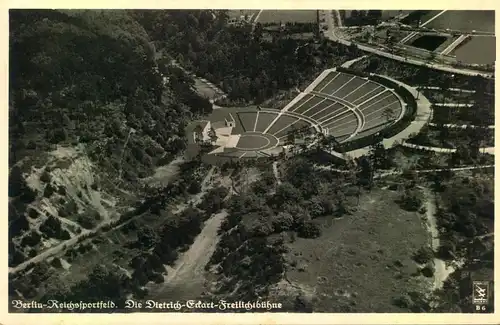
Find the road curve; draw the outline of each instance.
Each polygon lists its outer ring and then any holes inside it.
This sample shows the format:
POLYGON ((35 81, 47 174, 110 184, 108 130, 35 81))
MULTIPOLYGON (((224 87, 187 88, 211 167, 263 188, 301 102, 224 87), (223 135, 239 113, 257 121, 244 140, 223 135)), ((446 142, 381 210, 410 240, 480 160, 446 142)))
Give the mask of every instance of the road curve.
POLYGON ((428 63, 424 61, 413 58, 402 57, 396 54, 388 53, 382 50, 363 44, 343 39, 336 34, 336 28, 332 12, 328 10, 325 16, 325 21, 327 24, 328 29, 324 31, 324 36, 328 39, 348 46, 355 44, 360 50, 398 61, 420 66, 425 66, 437 70, 453 73, 472 76, 480 75, 486 78, 492 78, 492 73, 463 68, 456 68, 451 66, 434 63, 428 63))

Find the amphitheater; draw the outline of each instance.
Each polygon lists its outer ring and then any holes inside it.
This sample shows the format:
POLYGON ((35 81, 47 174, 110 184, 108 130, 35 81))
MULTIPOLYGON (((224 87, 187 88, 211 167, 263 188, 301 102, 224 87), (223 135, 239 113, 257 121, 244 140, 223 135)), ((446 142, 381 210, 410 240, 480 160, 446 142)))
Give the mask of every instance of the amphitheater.
POLYGON ((299 138, 312 137, 318 133, 334 136, 339 143, 345 143, 370 136, 398 122, 405 114, 406 104, 396 90, 379 82, 383 77, 374 78, 356 75, 333 68, 324 71, 300 94, 280 110, 276 109, 256 108, 225 108, 215 109, 209 119, 211 127, 217 136, 217 141, 211 143, 217 147, 209 155, 231 158, 244 158, 267 157, 279 154, 283 149, 291 133, 297 134, 299 138))

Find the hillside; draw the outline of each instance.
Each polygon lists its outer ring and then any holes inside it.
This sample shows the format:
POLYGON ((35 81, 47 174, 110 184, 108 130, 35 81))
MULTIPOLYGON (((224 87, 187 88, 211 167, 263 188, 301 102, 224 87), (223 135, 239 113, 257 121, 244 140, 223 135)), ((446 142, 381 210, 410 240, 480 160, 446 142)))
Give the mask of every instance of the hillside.
MULTIPOLYGON (((130 309, 127 300, 274 301, 283 305, 279 312, 424 312, 470 311, 470 281, 491 278, 493 271, 494 178, 492 164, 494 106, 493 81, 477 76, 463 76, 363 54, 356 45, 346 46, 321 37, 316 23, 280 24, 279 28, 241 20, 228 21, 228 10, 11 10, 10 15, 9 152, 9 299, 23 301, 114 301, 113 312, 146 311, 137 305, 130 309), (395 104, 401 109, 403 141, 381 141, 393 125, 365 137, 359 137, 370 115, 384 117, 381 111, 395 104), (340 147, 341 133, 307 131, 313 122, 330 130, 352 128, 350 141, 340 147), (389 93, 383 78, 367 74, 372 72, 405 82, 402 92, 389 93), (273 135, 277 146, 266 153, 252 134, 273 135), (192 134, 201 119, 213 122, 206 130, 210 142, 192 134), (230 137, 248 139, 220 146, 228 156, 206 155, 230 137), (352 104, 345 98, 363 90, 363 104, 352 104), (186 134, 191 137, 190 146, 197 154, 187 154, 186 134), (338 151, 355 156, 341 161, 338 151), (331 78, 311 82, 319 75, 331 78), (298 38, 306 30, 314 35, 298 38)), ((112 312, 92 307, 85 310, 29 306, 23 310, 10 306, 10 312, 112 312)), ((184 311, 213 311, 201 306, 184 311)))
POLYGON ((357 56, 360 51, 355 47, 348 47, 311 37, 304 39, 296 39, 297 31, 304 29, 311 30, 311 23, 302 23, 288 24, 282 31, 269 34, 261 24, 257 23, 253 28, 251 24, 227 25, 228 10, 169 10, 159 11, 143 10, 133 12, 134 17, 143 24, 150 33, 158 49, 164 49, 173 56, 181 65, 217 85, 228 95, 228 101, 220 103, 230 106, 234 104, 241 105, 252 103, 259 104, 283 91, 306 86, 325 68, 338 65, 357 56))
POLYGON ((194 81, 179 69, 157 64, 155 54, 149 35, 137 21, 124 11, 102 10, 11 10, 10 15, 9 159, 9 219, 10 253, 9 265, 13 267, 68 240, 81 236, 117 219, 142 197, 143 189, 142 179, 154 174, 156 167, 168 163, 185 148, 184 129, 187 122, 212 106, 193 91, 194 81))

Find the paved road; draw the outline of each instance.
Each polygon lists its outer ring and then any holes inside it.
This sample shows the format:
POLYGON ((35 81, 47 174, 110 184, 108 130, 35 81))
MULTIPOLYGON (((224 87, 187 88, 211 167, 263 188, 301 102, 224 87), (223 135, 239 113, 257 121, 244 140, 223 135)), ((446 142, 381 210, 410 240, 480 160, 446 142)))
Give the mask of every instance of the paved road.
POLYGON ((337 32, 333 15, 332 11, 325 14, 325 22, 327 23, 328 29, 324 31, 324 36, 333 41, 349 46, 354 43, 359 49, 376 55, 403 62, 421 66, 426 66, 434 69, 452 73, 474 76, 475 75, 480 75, 491 79, 492 73, 486 73, 486 72, 469 69, 453 67, 436 63, 428 63, 425 61, 413 58, 402 57, 396 54, 388 53, 383 50, 368 45, 346 40, 340 37, 337 32))

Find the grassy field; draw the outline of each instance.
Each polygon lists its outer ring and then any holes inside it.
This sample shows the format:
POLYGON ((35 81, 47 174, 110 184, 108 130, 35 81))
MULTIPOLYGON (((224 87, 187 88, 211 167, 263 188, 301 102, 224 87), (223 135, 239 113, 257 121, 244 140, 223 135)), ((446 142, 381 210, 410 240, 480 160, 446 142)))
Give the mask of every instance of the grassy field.
POLYGON ((290 248, 287 258, 295 266, 287 274, 288 279, 297 286, 307 289, 315 298, 315 311, 342 312, 404 312, 393 304, 392 299, 410 291, 417 291, 423 279, 422 276, 412 276, 416 271, 416 265, 411 258, 412 254, 427 243, 429 238, 419 213, 402 211, 394 201, 398 196, 398 192, 376 189, 370 193, 362 195, 359 208, 353 215, 336 220, 329 217, 314 220, 323 225, 322 235, 316 239, 297 238, 295 242, 289 244, 290 248))
POLYGON ((258 18, 257 22, 264 24, 267 23, 315 23, 317 20, 317 10, 263 10, 258 18))
MULTIPOLYGON (((425 26, 426 27, 440 29, 449 29, 469 32, 473 30, 480 31, 491 32, 495 31, 495 11, 475 10, 449 10, 441 15, 425 26)), ((433 11, 422 19, 423 23, 434 16, 437 11, 433 11)))
POLYGON ((496 37, 479 37, 473 37, 468 41, 464 43, 452 52, 451 54, 456 56, 457 60, 465 63, 476 64, 494 64, 496 57, 496 37))
POLYGON ((195 79, 195 86, 196 92, 205 98, 210 99, 217 97, 218 93, 217 95, 216 91, 205 83, 198 79, 195 79))

